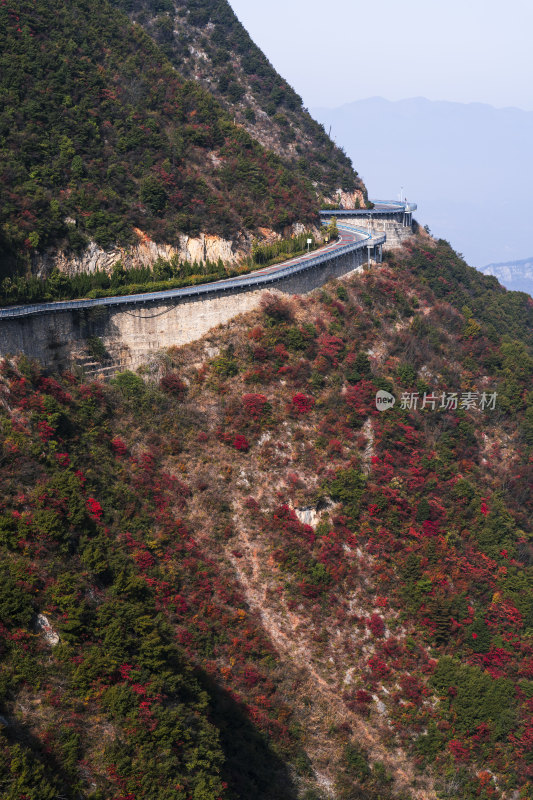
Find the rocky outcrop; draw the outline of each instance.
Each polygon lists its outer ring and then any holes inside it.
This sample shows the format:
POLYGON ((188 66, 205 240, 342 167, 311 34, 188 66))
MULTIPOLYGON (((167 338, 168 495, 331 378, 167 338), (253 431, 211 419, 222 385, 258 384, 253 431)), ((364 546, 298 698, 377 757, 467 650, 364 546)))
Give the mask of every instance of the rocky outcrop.
MULTIPOLYGON (((105 250, 98 246, 95 242, 91 242, 81 254, 61 250, 35 255, 32 266, 32 273, 44 279, 54 268, 68 275, 94 272, 98 270, 110 272, 120 260, 125 269, 152 266, 158 259, 169 260, 175 257, 180 261, 203 263, 207 261, 216 262, 219 258, 226 264, 234 264, 239 262, 251 252, 252 238, 249 234, 241 234, 237 240, 226 240, 215 235, 201 234, 197 238, 181 235, 176 245, 155 243, 141 229, 134 229, 138 239, 136 244, 128 248, 115 247, 105 250)), ((288 237, 308 231, 317 239, 321 238, 320 228, 316 226, 306 226, 301 223, 295 223, 283 233, 288 237)), ((268 228, 260 228, 261 239, 270 243, 282 238, 280 234, 268 228)))
POLYGON ((39 612, 35 624, 37 631, 41 634, 48 645, 53 647, 59 643, 60 639, 59 635, 51 625, 47 617, 43 614, 39 612))
POLYGON ((332 205, 337 203, 342 208, 351 210, 357 208, 366 208, 366 202, 362 190, 357 190, 353 192, 347 192, 341 189, 338 189, 333 196, 325 198, 325 202, 332 205))
POLYGON ((199 262, 216 261, 220 258, 225 263, 234 263, 239 261, 249 252, 250 246, 247 236, 242 236, 239 241, 226 240, 218 236, 203 234, 195 238, 181 234, 176 245, 156 243, 139 229, 134 229, 139 241, 129 248, 115 247, 105 251, 94 242, 90 242, 86 249, 80 254, 62 251, 36 255, 33 264, 33 272, 40 277, 48 275, 54 268, 70 275, 99 270, 110 271, 117 262, 121 261, 126 269, 152 265, 160 258, 167 260, 176 257, 181 261, 199 262))

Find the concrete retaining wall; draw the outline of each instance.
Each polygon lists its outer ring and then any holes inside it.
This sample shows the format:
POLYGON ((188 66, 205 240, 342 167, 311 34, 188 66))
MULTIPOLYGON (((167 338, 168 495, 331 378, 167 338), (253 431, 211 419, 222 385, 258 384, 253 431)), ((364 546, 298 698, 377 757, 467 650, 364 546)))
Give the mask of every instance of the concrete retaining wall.
POLYGON ((341 255, 308 270, 282 279, 273 284, 212 294, 199 298, 152 302, 122 306, 104 306, 82 310, 70 310, 11 319, 0 319, 0 356, 22 354, 38 360, 48 369, 63 369, 77 364, 86 366, 90 372, 103 372, 129 368, 134 369, 160 350, 197 340, 215 326, 229 321, 232 317, 256 308, 265 289, 291 294, 304 294, 323 285, 330 280, 361 268, 368 258, 366 248, 341 255), (90 337, 100 338, 111 356, 108 363, 103 369, 89 360, 87 342, 90 337))

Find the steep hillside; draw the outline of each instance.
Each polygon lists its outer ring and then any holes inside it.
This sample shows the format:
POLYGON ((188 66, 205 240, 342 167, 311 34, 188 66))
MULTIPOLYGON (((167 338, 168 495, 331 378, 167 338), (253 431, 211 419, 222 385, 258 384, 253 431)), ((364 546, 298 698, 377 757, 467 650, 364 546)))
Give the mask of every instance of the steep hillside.
POLYGON ((199 82, 219 100, 237 122, 266 147, 279 155, 292 172, 311 182, 324 197, 334 201, 340 191, 353 195, 344 199, 349 203, 355 192, 366 196, 366 190, 345 153, 330 140, 324 130, 302 106, 302 100, 277 72, 240 23, 227 0, 113 0, 114 4, 126 11, 132 19, 141 23, 181 73, 199 82))
POLYGON ((262 227, 279 230, 293 222, 315 222, 318 205, 315 189, 298 174, 293 174, 274 153, 266 151, 241 127, 237 127, 215 99, 196 82, 186 80, 173 68, 153 39, 105 0, 74 0, 52 4, 39 0, 15 0, 0 5, 0 94, 2 101, 0 120, 0 276, 28 267, 30 256, 61 245, 80 252, 90 239, 102 248, 138 243, 145 233, 157 242, 175 243, 180 234, 196 235, 203 232, 235 240, 239 235, 262 227))
POLYGON ((0 642, 0 782, 5 800, 68 798, 103 800, 326 800, 532 798, 533 596, 530 483, 533 440, 532 356, 523 334, 531 324, 532 304, 478 275, 479 284, 447 244, 424 238, 384 266, 297 299, 265 294, 262 310, 238 319, 195 344, 161 355, 159 374, 121 374, 108 384, 84 382, 72 375, 46 376, 23 359, 2 365, 0 381, 0 642), (374 401, 378 388, 395 394, 395 406, 380 414, 374 401))

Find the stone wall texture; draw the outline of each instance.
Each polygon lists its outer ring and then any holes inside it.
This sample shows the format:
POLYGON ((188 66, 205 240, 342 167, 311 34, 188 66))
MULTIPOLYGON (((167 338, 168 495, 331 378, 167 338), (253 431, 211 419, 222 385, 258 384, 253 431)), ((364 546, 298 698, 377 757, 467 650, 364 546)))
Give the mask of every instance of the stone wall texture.
POLYGON ((192 298, 179 298, 161 301, 63 311, 10 319, 0 319, 0 356, 23 354, 40 361, 46 369, 64 369, 79 365, 94 373, 112 372, 118 369, 134 369, 162 350, 199 339, 212 328, 225 323, 237 315, 257 308, 264 290, 293 294, 303 294, 318 288, 330 280, 361 268, 368 258, 366 248, 339 256, 303 272, 280 279, 274 283, 255 285, 246 290, 230 290, 209 293, 192 298), (109 359, 101 365, 90 360, 89 341, 93 337, 99 337, 109 353, 109 359))
POLYGON ((404 226, 402 220, 403 214, 392 214, 387 216, 371 216, 357 215, 353 217, 342 217, 339 222, 343 221, 358 228, 365 230, 375 235, 382 233, 386 233, 387 239, 384 249, 393 249, 401 246, 407 240, 413 236, 413 229, 411 225, 404 226))

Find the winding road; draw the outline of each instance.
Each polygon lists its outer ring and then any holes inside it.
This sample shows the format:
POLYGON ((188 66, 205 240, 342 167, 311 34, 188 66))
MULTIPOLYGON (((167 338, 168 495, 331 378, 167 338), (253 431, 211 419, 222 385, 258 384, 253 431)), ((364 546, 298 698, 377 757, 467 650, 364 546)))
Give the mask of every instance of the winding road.
MULTIPOLYGON (((338 224, 339 234, 338 240, 307 255, 302 256, 240 276, 220 280, 194 286, 122 296, 62 301, 6 307, 0 309, 0 320, 49 313, 93 308, 101 306, 116 306, 138 304, 211 294, 242 289, 265 287, 290 276, 305 271, 334 258, 350 252, 367 248, 371 249, 384 244, 386 240, 385 234, 374 234, 347 224, 338 224)), ((322 216, 343 216, 366 215, 374 213, 393 213, 403 210, 405 214, 411 212, 413 204, 390 202, 376 203, 376 209, 352 211, 345 210, 322 212, 322 216)))

